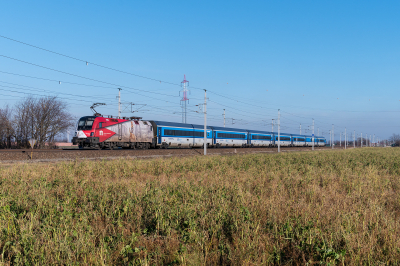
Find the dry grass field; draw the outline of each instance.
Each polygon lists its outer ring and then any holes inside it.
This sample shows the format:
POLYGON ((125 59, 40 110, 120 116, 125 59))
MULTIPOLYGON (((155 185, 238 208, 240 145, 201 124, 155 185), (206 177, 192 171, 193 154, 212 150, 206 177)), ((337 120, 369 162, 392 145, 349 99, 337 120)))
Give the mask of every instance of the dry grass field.
POLYGON ((400 265, 400 148, 365 148, 352 150, 226 156, 199 157, 146 160, 120 160, 97 162, 79 161, 72 163, 18 165, 0 168, 0 264, 7 265, 197 265, 269 265, 273 264, 300 265, 310 264, 339 265, 400 265))

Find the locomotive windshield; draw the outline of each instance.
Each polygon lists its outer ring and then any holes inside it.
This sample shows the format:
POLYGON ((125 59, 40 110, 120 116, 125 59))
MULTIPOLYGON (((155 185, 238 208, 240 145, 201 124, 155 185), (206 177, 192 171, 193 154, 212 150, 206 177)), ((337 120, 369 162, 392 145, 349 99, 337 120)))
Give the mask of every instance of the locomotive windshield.
POLYGON ((77 130, 91 130, 95 117, 83 117, 79 120, 77 130))

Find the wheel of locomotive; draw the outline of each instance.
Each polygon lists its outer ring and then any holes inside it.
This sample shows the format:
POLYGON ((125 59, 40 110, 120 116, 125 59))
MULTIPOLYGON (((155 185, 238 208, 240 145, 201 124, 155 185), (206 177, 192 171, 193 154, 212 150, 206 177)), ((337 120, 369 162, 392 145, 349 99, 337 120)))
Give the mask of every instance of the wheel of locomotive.
POLYGON ((83 149, 83 146, 82 145, 78 145, 79 150, 80 149, 83 149))

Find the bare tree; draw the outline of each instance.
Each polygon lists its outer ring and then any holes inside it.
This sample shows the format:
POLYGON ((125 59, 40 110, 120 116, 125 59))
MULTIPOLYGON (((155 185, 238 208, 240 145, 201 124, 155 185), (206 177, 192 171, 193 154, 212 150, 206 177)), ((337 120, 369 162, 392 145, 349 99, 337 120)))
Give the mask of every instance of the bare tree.
POLYGON ((397 146, 399 146, 400 144, 400 135, 398 134, 393 134, 392 136, 388 138, 389 143, 394 144, 397 146))
POLYGON ((12 110, 7 104, 6 108, 0 109, 0 148, 11 148, 11 141, 13 137, 14 133, 14 131, 12 121, 12 110))
POLYGON ((63 133, 74 124, 74 118, 68 111, 67 104, 55 97, 50 97, 34 98, 30 97, 23 100, 16 105, 15 119, 16 137, 21 146, 26 147, 29 139, 32 138, 37 139, 37 148, 44 148, 47 143, 52 143, 56 136, 63 133))
POLYGON ((34 122, 32 116, 32 111, 35 107, 35 99, 31 97, 28 97, 15 105, 14 110, 15 108, 14 117, 14 125, 16 142, 19 147, 28 148, 29 146, 29 139, 32 138, 34 130, 34 122))

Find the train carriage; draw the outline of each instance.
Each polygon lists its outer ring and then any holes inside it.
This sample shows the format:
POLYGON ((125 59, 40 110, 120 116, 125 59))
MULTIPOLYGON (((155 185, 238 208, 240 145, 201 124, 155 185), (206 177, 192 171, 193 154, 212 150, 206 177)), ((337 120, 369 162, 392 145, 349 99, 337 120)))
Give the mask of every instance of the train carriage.
POLYGON ((321 137, 317 137, 316 136, 315 141, 316 146, 322 146, 320 147, 325 146, 326 146, 326 142, 325 138, 321 137))
POLYGON ((305 136, 301 135, 292 135, 292 145, 296 147, 300 147, 305 146, 306 142, 305 136))
POLYGON ((271 147, 275 145, 274 140, 274 136, 272 132, 261 131, 249 130, 248 133, 248 145, 251 146, 271 147))
POLYGON ((247 146, 248 138, 248 131, 243 129, 239 129, 220 127, 212 127, 213 131, 213 145, 216 147, 245 147, 247 146))
MULTIPOLYGON (((204 126, 194 125, 193 124, 175 123, 159 121, 152 121, 153 125, 155 125, 157 134, 157 145, 163 148, 174 147, 202 147, 204 144, 204 126)), ((207 144, 210 145, 212 144, 212 129, 209 127, 207 127, 207 144)))
MULTIPOLYGON (((291 147, 292 145, 292 139, 291 134, 285 133, 281 133, 280 136, 280 146, 284 146, 291 147)), ((278 134, 276 133, 274 133, 275 139, 275 143, 277 146, 279 142, 278 139, 278 134)))
POLYGON ((305 146, 308 147, 312 146, 312 136, 308 135, 304 136, 305 138, 305 146))

